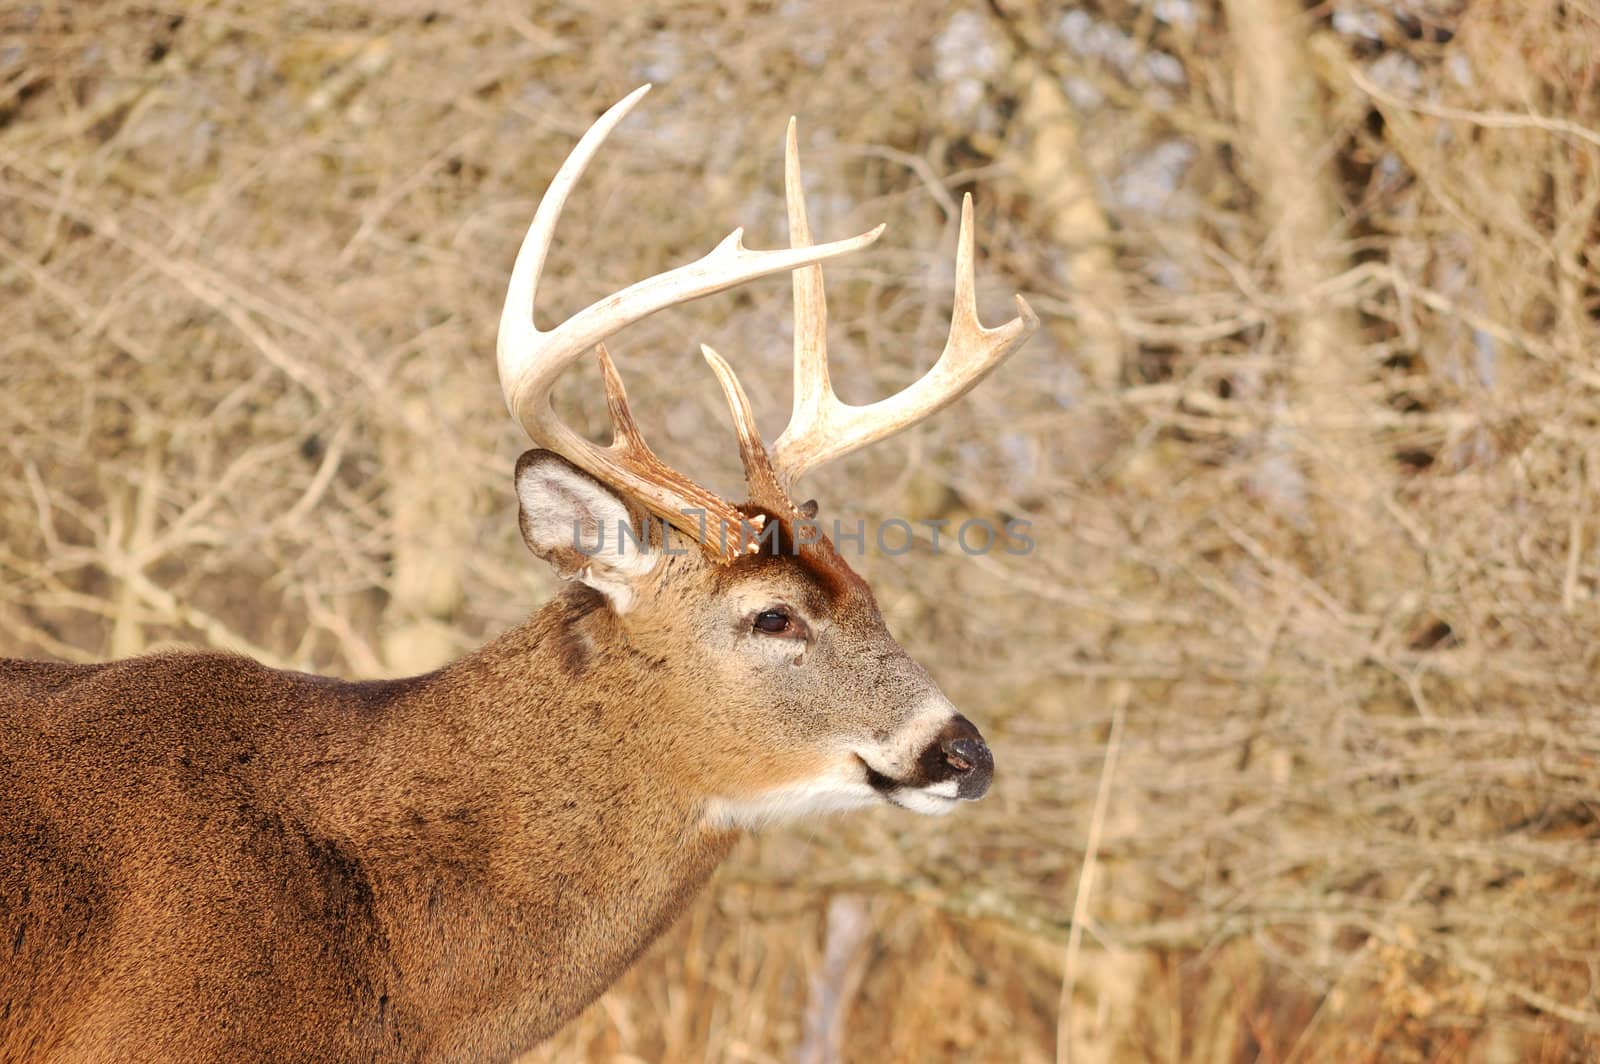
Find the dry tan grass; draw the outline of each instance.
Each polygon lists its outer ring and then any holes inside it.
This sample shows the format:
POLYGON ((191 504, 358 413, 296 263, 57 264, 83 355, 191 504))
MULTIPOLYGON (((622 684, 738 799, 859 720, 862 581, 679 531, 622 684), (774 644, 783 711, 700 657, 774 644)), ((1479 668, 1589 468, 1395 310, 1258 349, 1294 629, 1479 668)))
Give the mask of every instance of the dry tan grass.
MULTIPOLYGON (((1600 1054, 1600 854, 1597 850, 1600 406, 1600 12, 1584 2, 1333 4, 1303 15, 1283 1, 1068 7, 1003 0, 986 10, 927 2, 773 5, 120 4, 0 5, 0 425, 0 652, 89 660, 178 640, 241 648, 273 661, 356 676, 419 670, 522 618, 549 587, 516 538, 508 474, 519 446, 492 379, 492 335, 505 275, 534 200, 572 140, 598 109, 647 78, 661 86, 607 152, 564 223, 546 315, 701 252, 737 223, 767 245, 781 240, 778 143, 787 114, 799 113, 817 227, 829 235, 887 219, 891 234, 867 255, 829 271, 842 395, 857 402, 905 381, 936 354, 948 308, 952 202, 976 192, 990 316, 1020 287, 1046 318, 1044 333, 994 379, 932 425, 817 478, 826 507, 847 517, 1028 518, 1039 549, 1032 555, 864 557, 896 632, 995 741, 1002 775, 993 797, 949 822, 885 812, 751 839, 688 917, 613 991, 532 1060, 1030 1060, 1077 1060, 1581 1060, 1600 1054), (1264 66, 1226 19, 1270 15, 1298 61, 1264 66), (1081 875, 1116 706, 1126 714, 1089 877, 1081 875)), ((650 435, 668 457, 727 485, 736 471, 699 341, 732 357, 772 429, 787 402, 787 286, 776 281, 641 324, 615 348, 650 435)), ((576 379, 564 397, 598 431, 593 379, 576 379)))

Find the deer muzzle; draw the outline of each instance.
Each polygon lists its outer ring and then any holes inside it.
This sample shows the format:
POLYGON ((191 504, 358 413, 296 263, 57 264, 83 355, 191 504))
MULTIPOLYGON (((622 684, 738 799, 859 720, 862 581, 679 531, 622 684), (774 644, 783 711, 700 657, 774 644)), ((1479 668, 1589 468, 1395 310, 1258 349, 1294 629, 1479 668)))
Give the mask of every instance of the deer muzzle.
POLYGON ((965 717, 957 714, 932 740, 918 759, 918 773, 913 785, 950 791, 950 783, 954 784, 952 797, 974 801, 986 793, 992 781, 994 764, 992 754, 978 729, 965 717))
POLYGON ((867 768, 867 781, 885 800, 919 813, 938 815, 952 810, 961 800, 979 800, 988 790, 993 780, 994 764, 992 752, 976 727, 963 715, 952 713, 922 737, 902 763, 905 767, 895 772, 877 769, 867 757, 861 758, 867 768))

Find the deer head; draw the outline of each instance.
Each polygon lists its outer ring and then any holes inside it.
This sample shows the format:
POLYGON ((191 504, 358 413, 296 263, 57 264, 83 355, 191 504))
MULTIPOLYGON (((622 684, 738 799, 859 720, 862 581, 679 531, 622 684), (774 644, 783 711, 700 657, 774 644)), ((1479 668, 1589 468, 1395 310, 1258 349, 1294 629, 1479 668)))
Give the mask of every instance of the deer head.
POLYGON ((993 759, 980 734, 890 636, 871 591, 814 522, 815 502, 793 502, 792 485, 808 471, 916 423, 960 397, 1022 344, 1038 322, 1019 295, 1016 318, 991 330, 976 317, 971 200, 963 201, 949 342, 930 372, 897 394, 861 408, 840 402, 829 383, 821 262, 871 245, 884 227, 845 240, 813 245, 805 213, 793 121, 786 142, 786 187, 791 248, 746 250, 737 229, 705 257, 610 294, 546 332, 535 327, 532 316, 542 269, 564 201, 607 135, 649 90, 645 85, 612 107, 581 138, 541 201, 516 260, 498 334, 498 366, 506 402, 538 448, 523 454, 515 469, 521 527, 529 547, 589 595, 594 619, 577 653, 632 659, 661 740, 661 771, 700 800, 709 826, 735 827, 812 812, 887 802, 936 815, 987 792, 993 759), (701 348, 731 408, 749 499, 734 505, 662 462, 642 439, 604 340, 654 312, 781 271, 794 272, 794 397, 792 421, 770 450, 763 443, 744 392, 730 365, 710 348, 701 348), (563 370, 592 349, 599 361, 615 438, 609 446, 594 445, 560 421, 550 405, 551 388, 563 370))

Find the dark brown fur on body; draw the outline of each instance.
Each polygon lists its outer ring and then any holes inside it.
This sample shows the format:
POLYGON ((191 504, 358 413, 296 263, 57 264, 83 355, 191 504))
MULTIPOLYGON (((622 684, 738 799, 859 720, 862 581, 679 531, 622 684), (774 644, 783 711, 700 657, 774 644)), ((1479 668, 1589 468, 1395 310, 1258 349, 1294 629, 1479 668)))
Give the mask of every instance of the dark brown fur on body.
POLYGON ((629 652, 596 654, 587 627, 615 624, 592 591, 577 585, 519 628, 443 671, 406 680, 355 684, 270 669, 237 656, 174 653, 87 667, 0 660, 0 1041, 0 1060, 235 1061, 505 1060, 550 1033, 600 993, 678 913, 730 848, 734 833, 707 830, 673 774, 628 771, 642 757, 670 766, 647 719, 671 688, 629 652), (579 672, 595 700, 564 698, 545 678, 579 672), (626 868, 587 857, 600 852, 628 854, 626 868), (611 749, 592 757, 598 733, 611 749))

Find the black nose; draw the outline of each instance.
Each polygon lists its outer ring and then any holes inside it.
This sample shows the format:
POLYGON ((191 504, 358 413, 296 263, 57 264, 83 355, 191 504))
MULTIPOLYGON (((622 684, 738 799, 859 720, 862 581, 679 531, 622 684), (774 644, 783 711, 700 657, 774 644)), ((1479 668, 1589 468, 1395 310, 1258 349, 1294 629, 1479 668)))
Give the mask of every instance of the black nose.
POLYGON ((942 771, 936 774, 941 779, 954 779, 958 781, 957 796, 964 799, 978 799, 988 790, 993 778, 993 755, 974 725, 964 717, 957 715, 936 737, 936 745, 942 760, 942 771))

